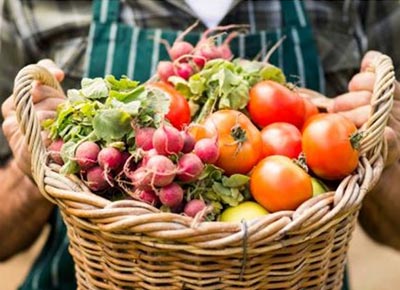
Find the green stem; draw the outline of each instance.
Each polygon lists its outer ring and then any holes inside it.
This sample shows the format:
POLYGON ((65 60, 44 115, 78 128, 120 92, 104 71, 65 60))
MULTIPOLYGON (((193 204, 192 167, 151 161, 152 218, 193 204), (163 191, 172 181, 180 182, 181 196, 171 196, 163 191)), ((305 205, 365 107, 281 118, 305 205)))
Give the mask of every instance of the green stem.
POLYGON ((204 104, 200 112, 195 121, 195 123, 199 124, 203 123, 206 118, 213 112, 215 107, 218 100, 218 97, 213 95, 214 96, 210 96, 204 104))

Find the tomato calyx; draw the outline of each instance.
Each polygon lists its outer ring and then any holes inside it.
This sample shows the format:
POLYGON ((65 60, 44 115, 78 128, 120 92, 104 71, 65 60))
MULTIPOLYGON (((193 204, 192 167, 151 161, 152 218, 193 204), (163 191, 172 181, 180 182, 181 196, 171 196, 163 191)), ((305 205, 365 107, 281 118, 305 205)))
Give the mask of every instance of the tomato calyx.
POLYGON ((306 172, 310 171, 309 170, 306 162, 306 157, 304 153, 303 152, 299 154, 298 158, 296 158, 292 159, 295 164, 301 168, 306 172))
POLYGON ((230 133, 234 140, 235 140, 235 144, 238 143, 242 143, 246 141, 247 139, 246 135, 246 131, 242 128, 241 129, 240 125, 236 125, 231 128, 231 133, 230 133))
POLYGON ((351 135, 349 140, 350 140, 351 145, 353 149, 358 150, 360 149, 360 142, 364 136, 364 132, 356 132, 351 135))

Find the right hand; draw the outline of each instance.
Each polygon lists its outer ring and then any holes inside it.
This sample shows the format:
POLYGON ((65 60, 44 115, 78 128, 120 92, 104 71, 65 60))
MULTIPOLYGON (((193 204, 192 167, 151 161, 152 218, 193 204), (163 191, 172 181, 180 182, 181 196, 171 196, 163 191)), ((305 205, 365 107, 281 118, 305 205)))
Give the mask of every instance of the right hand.
MULTIPOLYGON (((31 156, 23 136, 20 131, 14 104, 13 96, 9 96, 3 104, 1 108, 4 119, 2 126, 3 131, 13 153, 14 159, 18 166, 26 175, 31 176, 31 156)), ((37 82, 33 82, 31 92, 32 100, 39 122, 47 119, 54 118, 56 114, 56 109, 59 104, 65 101, 65 94, 51 87, 43 85, 37 82)), ((54 62, 48 59, 45 59, 38 62, 38 64, 48 69, 60 83, 64 77, 64 72, 56 66, 54 62)), ((43 139, 46 145, 49 141, 45 134, 43 134, 43 139)))

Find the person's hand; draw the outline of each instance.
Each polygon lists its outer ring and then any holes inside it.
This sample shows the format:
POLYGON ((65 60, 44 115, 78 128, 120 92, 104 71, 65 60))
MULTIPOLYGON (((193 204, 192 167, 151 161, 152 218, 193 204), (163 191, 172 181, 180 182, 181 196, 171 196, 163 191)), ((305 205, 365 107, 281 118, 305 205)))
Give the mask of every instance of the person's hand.
MULTIPOLYGON (((394 102, 387 128, 386 126, 384 136, 388 143, 388 155, 386 161, 386 166, 381 176, 377 185, 365 196, 359 216, 360 223, 365 231, 376 241, 400 250, 400 178, 400 165, 399 161, 400 151, 399 147, 400 141, 400 84, 396 82, 395 87, 394 102)), ((375 79, 375 73, 370 69, 371 63, 380 53, 373 51, 366 54, 362 61, 360 73, 356 74, 349 83, 349 92, 337 97, 330 104, 328 108, 328 112, 336 112, 344 115, 353 120, 357 126, 361 126, 368 119, 371 110, 370 101, 375 79)))
MULTIPOLYGON (((328 112, 334 112, 339 113, 349 118, 355 123, 357 127, 361 127, 366 122, 370 116, 371 110, 370 102, 375 80, 375 73, 370 69, 372 62, 381 53, 374 51, 369 51, 364 57, 361 64, 361 71, 352 78, 348 86, 349 92, 334 98, 327 108, 328 112)), ((400 154, 400 85, 397 81, 395 85, 394 102, 389 121, 384 134, 388 144, 388 154, 385 165, 390 166, 399 160, 400 154)))
MULTIPOLYGON (((23 172, 29 176, 31 176, 31 157, 23 136, 20 132, 18 124, 12 95, 2 104, 2 112, 4 119, 2 126, 4 134, 8 141, 16 163, 23 172)), ((64 101, 65 95, 53 88, 35 82, 32 87, 32 100, 39 122, 50 118, 54 118, 56 113, 55 111, 58 105, 64 101)), ((62 81, 64 77, 64 72, 57 67, 51 60, 46 59, 38 62, 38 64, 46 68, 55 76, 58 81, 62 81)), ((46 136, 43 134, 44 141, 47 142, 46 136)))

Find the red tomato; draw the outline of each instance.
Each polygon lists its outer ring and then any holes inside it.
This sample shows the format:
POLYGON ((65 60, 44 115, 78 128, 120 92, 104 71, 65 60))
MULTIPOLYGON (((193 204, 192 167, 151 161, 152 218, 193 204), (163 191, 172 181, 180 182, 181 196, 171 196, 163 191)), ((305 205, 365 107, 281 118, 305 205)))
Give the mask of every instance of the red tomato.
POLYGON ((225 173, 229 175, 236 173, 240 173, 245 174, 250 171, 253 167, 261 158, 262 143, 261 134, 255 125, 241 112, 234 110, 219 110, 209 116, 205 121, 204 125, 208 132, 216 132, 217 136, 217 141, 219 149, 219 157, 216 163, 217 166, 225 170, 225 173))
POLYGON ((158 88, 162 90, 167 93, 170 98, 170 106, 169 111, 165 116, 168 121, 177 129, 182 130, 185 126, 189 124, 191 120, 190 108, 188 103, 184 96, 177 91, 174 87, 164 82, 157 82, 149 84, 158 88))
POLYGON ((267 126, 262 129, 261 134, 263 142, 263 157, 274 155, 282 155, 286 156, 290 158, 297 158, 301 152, 301 133, 298 128, 293 125, 288 123, 278 122, 279 123, 274 123, 267 126))
POLYGON ((313 104, 311 100, 307 98, 304 98, 305 109, 305 113, 304 122, 306 122, 310 117, 319 113, 317 106, 314 104, 313 104))
POLYGON ((249 95, 250 96, 247 108, 249 112, 251 120, 260 127, 262 128, 270 124, 277 122, 284 122, 292 124, 301 129, 304 121, 305 107, 303 99, 296 93, 284 86, 274 81, 267 80, 258 83, 251 88, 249 95))
POLYGON ((282 210, 294 210, 301 204, 308 199, 311 198, 313 193, 311 177, 300 167, 289 158, 284 156, 275 155, 264 158, 254 167, 250 176, 250 191, 253 198, 270 212, 274 212, 282 210))
POLYGON ((341 179, 353 172, 356 168, 358 164, 359 153, 357 149, 356 135, 357 129, 353 122, 340 114, 328 113, 322 113, 311 117, 306 123, 302 135, 302 148, 305 155, 307 165, 316 175, 324 179, 333 180, 341 179))

